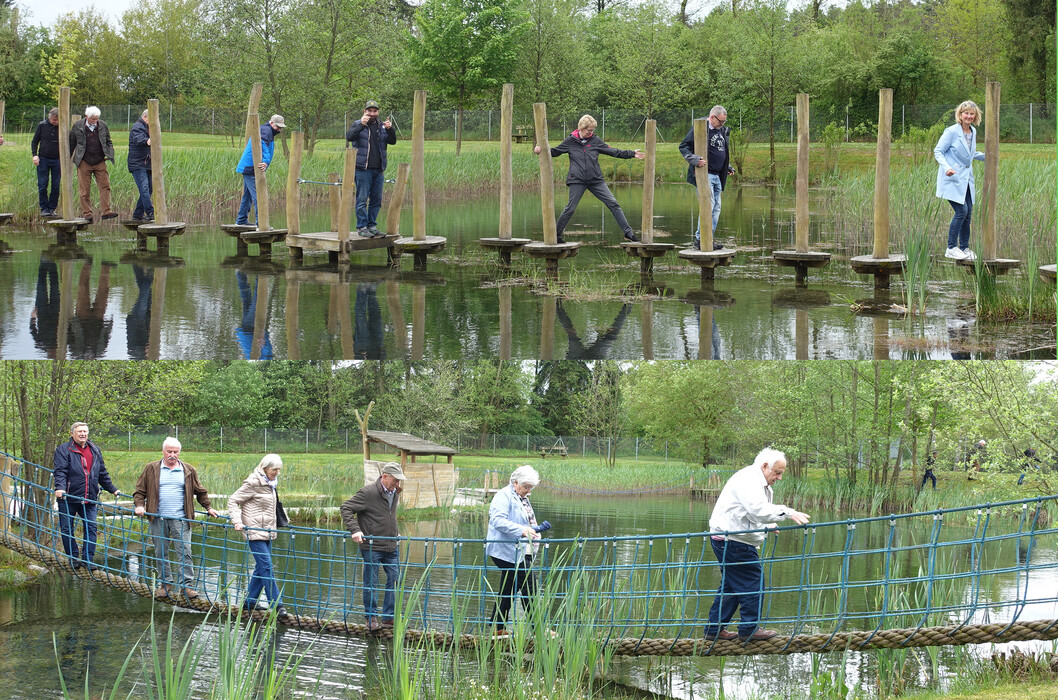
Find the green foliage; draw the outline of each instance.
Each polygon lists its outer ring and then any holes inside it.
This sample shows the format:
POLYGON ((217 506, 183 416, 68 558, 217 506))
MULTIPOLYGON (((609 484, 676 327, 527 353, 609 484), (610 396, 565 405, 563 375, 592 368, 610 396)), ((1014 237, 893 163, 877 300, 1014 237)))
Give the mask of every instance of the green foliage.
POLYGON ((271 401, 266 392, 266 385, 262 374, 254 364, 246 362, 236 362, 224 365, 214 365, 199 385, 190 409, 190 415, 194 424, 199 425, 246 427, 265 427, 271 410, 271 401))

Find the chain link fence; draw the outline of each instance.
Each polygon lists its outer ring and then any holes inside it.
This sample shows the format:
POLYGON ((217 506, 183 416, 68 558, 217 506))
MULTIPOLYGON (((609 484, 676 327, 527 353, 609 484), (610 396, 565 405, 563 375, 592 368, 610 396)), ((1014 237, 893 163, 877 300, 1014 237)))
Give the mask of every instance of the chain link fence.
MULTIPOLYGON (((162 129, 172 132, 221 135, 241 139, 245 123, 245 112, 192 105, 161 105, 162 129)), ((1037 143, 1054 143, 1056 130, 1055 105, 1051 103, 1003 104, 1000 134, 1004 142, 1037 143)), ((833 124, 843 135, 845 141, 874 141, 876 131, 877 109, 847 109, 843 111, 812 114, 811 137, 817 140, 828 125, 833 124)), ((645 116, 638 110, 602 109, 591 111, 599 123, 598 132, 602 138, 616 142, 636 142, 644 139, 645 116)), ((892 133, 897 139, 905 136, 912 127, 926 129, 938 123, 954 124, 954 105, 894 105, 892 133)), ((660 143, 679 143, 690 129, 694 118, 707 117, 708 110, 662 110, 653 115, 660 143)), ((463 139, 469 141, 496 141, 499 136, 500 114, 498 109, 465 111, 463 115, 463 139)), ((432 140, 456 140, 457 114, 456 110, 428 110, 425 119, 425 138, 432 140)), ((31 132, 46 115, 49 106, 8 106, 5 120, 8 132, 31 132)), ((728 126, 749 132, 751 141, 762 142, 768 132, 768 115, 731 108, 728 126)), ((361 114, 348 111, 323 113, 315 125, 318 138, 340 139, 361 114)), ((142 112, 142 105, 99 105, 102 117, 114 130, 128 130, 142 112)), ((554 143, 574 129, 582 113, 552 113, 548 117, 549 138, 554 143)), ((794 142, 796 134, 795 109, 790 105, 777 110, 774 126, 779 140, 794 142)), ((411 111, 396 110, 382 114, 394 121, 399 138, 408 139, 411 134, 411 111)), ((516 110, 512 119, 515 129, 529 135, 535 131, 531 110, 516 110)), ((286 113, 287 126, 304 132, 312 127, 311 115, 286 113)), ((83 110, 84 105, 75 105, 74 110, 83 110)), ((262 120, 271 116, 262 112, 262 120)))

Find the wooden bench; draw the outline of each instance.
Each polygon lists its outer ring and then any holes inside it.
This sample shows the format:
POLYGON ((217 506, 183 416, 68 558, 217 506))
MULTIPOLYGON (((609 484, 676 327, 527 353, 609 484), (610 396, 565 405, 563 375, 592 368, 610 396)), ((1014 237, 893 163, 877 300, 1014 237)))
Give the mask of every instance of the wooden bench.
POLYGON ((568 450, 566 446, 562 445, 556 446, 543 446, 539 448, 539 451, 541 458, 546 459, 548 455, 558 455, 565 459, 568 457, 568 450))
POLYGON ((514 141, 519 144, 532 140, 533 136, 532 134, 528 133, 530 127, 524 126, 517 126, 513 135, 514 141))

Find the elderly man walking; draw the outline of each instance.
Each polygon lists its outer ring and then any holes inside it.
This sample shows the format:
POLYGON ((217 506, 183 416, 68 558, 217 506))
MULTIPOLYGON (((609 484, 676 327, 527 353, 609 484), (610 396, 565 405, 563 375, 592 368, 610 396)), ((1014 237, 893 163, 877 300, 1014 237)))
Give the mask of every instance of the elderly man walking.
POLYGON ((340 506, 340 513, 352 539, 359 545, 364 562, 363 589, 363 602, 369 631, 377 631, 383 627, 392 627, 395 610, 395 593, 400 574, 399 568, 398 529, 396 512, 405 476, 397 462, 388 462, 382 466, 380 478, 366 485, 340 506), (378 617, 377 604, 378 571, 380 564, 386 575, 386 584, 381 621, 378 617))
POLYGON ((194 500, 198 500, 210 516, 217 517, 217 512, 213 509, 206 489, 201 485, 195 468, 179 459, 181 444, 176 438, 168 437, 163 441, 163 459, 148 463, 144 468, 137 482, 134 493, 135 515, 148 517, 151 536, 154 542, 159 585, 154 594, 155 599, 168 599, 175 584, 175 567, 169 560, 170 544, 179 554, 183 596, 191 600, 200 596, 194 588, 194 572, 191 548, 191 524, 194 520, 194 500))
POLYGON ((93 215, 90 196, 92 178, 94 177, 99 190, 102 219, 112 219, 118 217, 111 207, 111 190, 106 161, 114 162, 114 148, 107 123, 100 118, 101 113, 98 107, 90 106, 85 109, 85 117, 74 124, 69 135, 73 164, 77 170, 80 204, 83 218, 93 221, 93 215))
MULTIPOLYGON (((708 119, 707 136, 707 157, 701 157, 695 154, 695 143, 693 126, 679 146, 679 151, 689 165, 686 181, 696 186, 696 169, 705 169, 712 194, 712 225, 715 236, 721 209, 721 197, 728 175, 735 172, 730 166, 730 129, 726 127, 727 111, 722 105, 716 105, 711 108, 708 119)), ((694 234, 694 247, 700 247, 700 222, 694 234)), ((718 250, 722 245, 714 244, 718 250)))
POLYGON ((151 169, 151 146, 148 119, 148 111, 144 110, 136 123, 132 125, 129 134, 129 146, 127 162, 128 169, 137 187, 138 197, 132 218, 135 221, 154 221, 154 208, 152 200, 153 188, 151 169))
POLYGON ((89 427, 85 422, 75 422, 70 429, 70 440, 56 447, 53 460, 53 474, 58 511, 58 518, 63 548, 74 569, 83 568, 93 571, 98 568, 94 563, 97 532, 96 513, 100 487, 115 495, 121 493, 113 484, 106 469, 103 457, 98 447, 88 439, 89 427), (79 518, 83 522, 84 540, 80 549, 76 535, 76 522, 79 518))
POLYGON ((758 628, 763 588, 763 570, 758 551, 765 538, 764 532, 739 532, 764 528, 789 518, 798 525, 807 524, 811 516, 783 505, 773 504, 772 485, 781 479, 786 468, 786 457, 781 451, 765 448, 757 456, 753 464, 738 471, 727 482, 721 492, 710 518, 711 544, 720 566, 721 584, 712 605, 704 631, 706 639, 738 639, 743 642, 771 639, 777 632, 758 628), (737 635, 724 629, 737 611, 741 612, 737 635))
POLYGON ((59 203, 61 177, 58 134, 59 114, 58 108, 52 108, 48 113, 47 118, 38 124, 31 142, 31 150, 32 160, 37 172, 38 198, 41 217, 54 217, 59 203), (49 179, 51 184, 49 193, 49 179))
MULTIPOLYGON (((244 189, 236 221, 236 225, 248 225, 249 213, 252 205, 255 212, 255 224, 259 216, 256 183, 253 162, 252 143, 248 140, 236 169, 243 177, 244 189)), ((280 114, 274 114, 267 123, 261 126, 259 133, 261 144, 262 160, 258 167, 263 172, 267 169, 273 158, 275 137, 285 126, 285 120, 280 114)))

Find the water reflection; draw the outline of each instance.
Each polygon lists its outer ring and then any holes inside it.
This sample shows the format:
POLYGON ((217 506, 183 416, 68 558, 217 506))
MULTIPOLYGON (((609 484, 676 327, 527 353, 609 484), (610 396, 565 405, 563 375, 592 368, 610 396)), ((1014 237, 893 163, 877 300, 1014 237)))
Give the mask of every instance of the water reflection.
POLYGON ((273 351, 268 330, 269 286, 270 277, 257 276, 252 289, 247 274, 241 269, 236 271, 236 276, 242 308, 241 321, 234 331, 244 359, 259 360, 273 360, 273 351))

